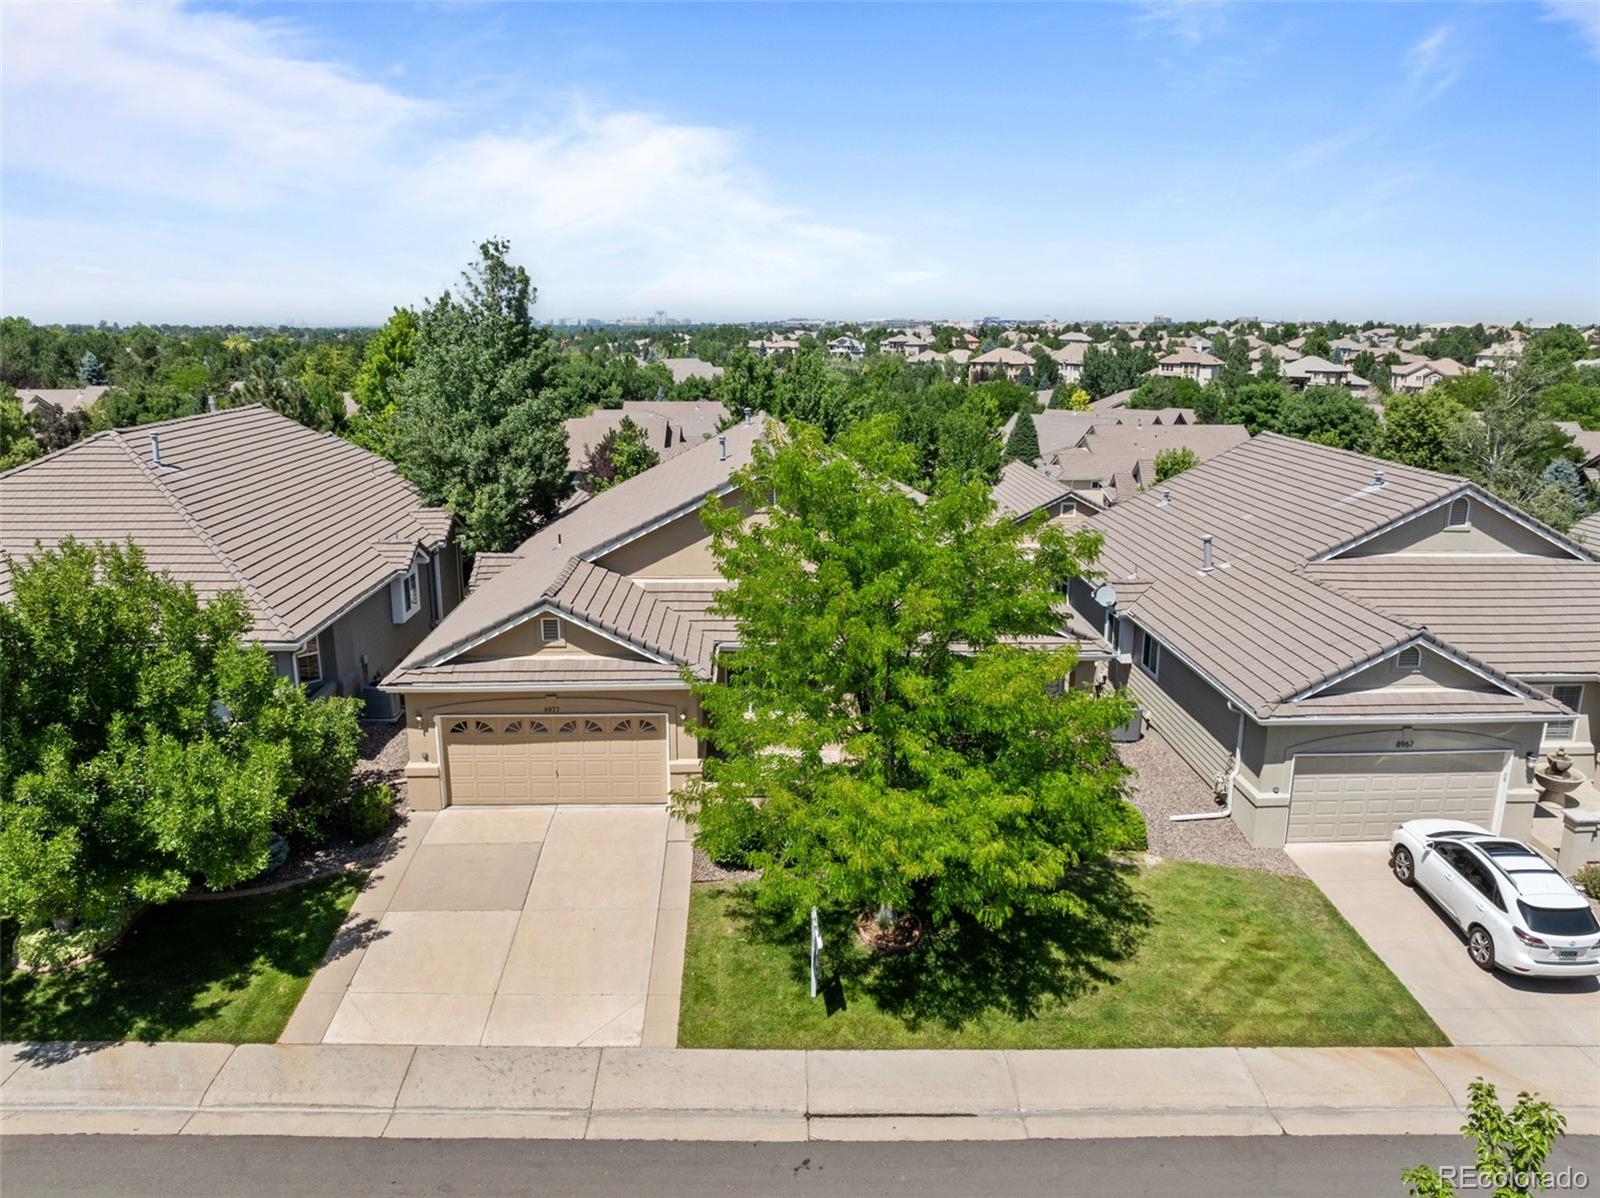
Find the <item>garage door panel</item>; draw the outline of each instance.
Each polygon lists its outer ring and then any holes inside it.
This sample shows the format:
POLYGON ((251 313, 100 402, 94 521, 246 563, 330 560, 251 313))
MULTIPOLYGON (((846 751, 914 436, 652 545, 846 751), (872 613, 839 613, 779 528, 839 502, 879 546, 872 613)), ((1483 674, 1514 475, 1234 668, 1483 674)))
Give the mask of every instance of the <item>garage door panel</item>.
POLYGON ((1500 754, 1391 753, 1364 755, 1300 755, 1295 760, 1287 836, 1290 842, 1384 840, 1397 824, 1416 818, 1453 818, 1489 826, 1498 796, 1503 758, 1500 754))
POLYGON ((666 728, 661 718, 600 716, 548 719, 465 718, 446 722, 445 735, 451 802, 460 804, 603 803, 665 802, 667 790, 666 728))

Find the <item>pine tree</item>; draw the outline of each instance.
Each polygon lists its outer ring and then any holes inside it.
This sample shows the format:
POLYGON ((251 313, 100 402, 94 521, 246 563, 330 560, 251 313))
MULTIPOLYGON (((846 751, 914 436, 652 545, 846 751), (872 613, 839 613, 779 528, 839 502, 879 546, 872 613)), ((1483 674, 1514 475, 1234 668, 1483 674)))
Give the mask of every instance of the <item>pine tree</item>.
POLYGON ((1031 465, 1041 454, 1036 426, 1032 414, 1025 411, 1019 413, 1005 448, 1005 457, 1006 461, 1019 460, 1031 465))
POLYGON ((97 356, 91 351, 86 351, 81 357, 79 365, 79 376, 83 384, 87 386, 105 385, 107 381, 107 376, 104 368, 97 356))

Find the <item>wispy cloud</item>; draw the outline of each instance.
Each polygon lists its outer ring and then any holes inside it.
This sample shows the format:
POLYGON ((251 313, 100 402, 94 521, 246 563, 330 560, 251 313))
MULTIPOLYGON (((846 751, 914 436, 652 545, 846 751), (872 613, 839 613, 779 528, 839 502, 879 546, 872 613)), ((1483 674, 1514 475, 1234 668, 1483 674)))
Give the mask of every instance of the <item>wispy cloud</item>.
POLYGON ((1412 46, 1406 56, 1408 83, 1413 93, 1420 98, 1430 99, 1441 94, 1454 84, 1459 76, 1463 58, 1455 30, 1450 25, 1440 25, 1412 46))
POLYGON ((1135 7, 1134 19, 1141 28, 1154 33, 1172 37, 1189 46, 1197 46, 1221 32, 1226 24, 1228 4, 1223 0, 1142 0, 1135 7))
MULTIPOLYGON (((7 15, 5 170, 39 188, 69 186, 106 197, 124 234, 71 243, 100 265, 106 315, 122 314, 150 282, 144 239, 126 232, 182 212, 199 227, 189 246, 167 244, 162 274, 194 308, 169 317, 201 316, 198 299, 267 314, 282 304, 304 314, 319 291, 348 297, 352 281, 340 277, 339 260, 376 251, 379 276, 358 282, 402 300, 446 281, 475 241, 491 233, 505 234, 538 275, 564 281, 545 293, 558 305, 628 301, 650 306, 662 295, 702 309, 753 305, 782 307, 856 289, 858 302, 870 302, 892 262, 885 242, 868 232, 772 199, 734 130, 635 111, 592 111, 578 99, 557 115, 506 128, 458 133, 450 107, 407 95, 396 78, 374 83, 310 54, 291 26, 165 4, 9 6, 7 15), (226 283, 197 284, 209 274, 226 274, 226 283), (221 231, 223 249, 206 235, 221 231)), ((50 222, 42 211, 20 216, 8 206, 7 304, 46 310, 83 282, 59 240, 28 246, 17 233, 50 222)))
POLYGON ((1600 3, 1595 0, 1544 0, 1545 20, 1568 23, 1572 25, 1586 45, 1588 56, 1600 61, 1600 3))

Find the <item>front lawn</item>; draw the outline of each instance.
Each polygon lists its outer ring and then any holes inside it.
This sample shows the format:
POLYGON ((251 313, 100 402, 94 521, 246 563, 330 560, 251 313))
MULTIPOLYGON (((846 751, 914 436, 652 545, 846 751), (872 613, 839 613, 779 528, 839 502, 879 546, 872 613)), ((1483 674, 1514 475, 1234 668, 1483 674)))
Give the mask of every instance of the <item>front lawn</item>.
POLYGON ((169 904, 140 916, 122 944, 101 959, 75 969, 53 974, 8 973, 0 987, 4 1040, 168 1040, 243 1043, 276 1041, 360 889, 361 875, 349 874, 310 882, 262 896, 169 904))
POLYGON ((1140 870, 1102 866, 1085 870, 1074 884, 1085 910, 1076 918, 1018 922, 996 936, 973 928, 945 930, 911 953, 872 958, 862 950, 848 918, 824 927, 827 984, 817 999, 808 998, 804 933, 774 934, 737 887, 696 887, 691 900, 679 1035, 683 1047, 782 1048, 1075 1048, 1285 1045, 1441 1045, 1449 1043, 1418 1004, 1309 880, 1186 862, 1166 862, 1140 870))

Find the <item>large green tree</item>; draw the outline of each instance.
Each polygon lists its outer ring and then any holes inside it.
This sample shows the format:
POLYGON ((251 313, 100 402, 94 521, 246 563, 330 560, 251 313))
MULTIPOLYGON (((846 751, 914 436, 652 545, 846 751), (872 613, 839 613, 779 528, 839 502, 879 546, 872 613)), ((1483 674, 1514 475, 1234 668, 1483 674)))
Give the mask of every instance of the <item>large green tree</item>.
POLYGON ((39 455, 41 448, 30 427, 30 423, 14 390, 10 385, 0 383, 0 471, 8 470, 39 455))
POLYGON ((399 398, 393 441, 394 460, 418 486, 427 502, 444 505, 464 521, 463 546, 470 552, 511 550, 551 515, 571 492, 563 420, 574 413, 562 410, 549 394, 558 359, 548 331, 533 323, 531 312, 536 294, 525 268, 510 262, 508 242, 494 238, 480 245, 480 257, 463 275, 459 295, 447 290, 420 311, 415 362, 395 388, 399 398))
POLYGON ((327 812, 312 809, 345 798, 355 757, 356 715, 352 700, 308 700, 298 686, 277 676, 264 649, 243 640, 251 620, 236 591, 202 602, 190 587, 148 570, 137 547, 69 541, 24 560, 7 559, 13 594, 0 610, 0 773, 0 910, 26 929, 56 923, 116 921, 140 904, 165 902, 198 884, 217 889, 238 883, 264 868, 272 832, 315 829, 327 812))
POLYGON ((1005 447, 1005 460, 1010 461, 1020 461, 1031 465, 1040 455, 1040 445, 1035 422, 1031 413, 1023 412, 1018 415, 1005 447))
POLYGON ((1391 395, 1384 406, 1383 425, 1376 452, 1389 459, 1419 468, 1447 472, 1458 472, 1461 466, 1458 456, 1462 422, 1471 419, 1471 413, 1443 390, 1436 388, 1421 393, 1391 395))
POLYGON ((760 872, 755 901, 774 915, 798 923, 813 905, 834 910, 911 909, 935 923, 963 917, 994 929, 1019 912, 1072 911, 1063 879, 1084 857, 1105 848, 1121 815, 1123 774, 1108 735, 1129 713, 1124 699, 1059 688, 1076 654, 1020 648, 1014 640, 1055 634, 1060 625, 1058 583, 1088 571, 1098 546, 1094 534, 997 519, 983 483, 942 480, 924 505, 806 428, 789 439, 773 428, 735 480, 750 505, 711 503, 703 510, 720 572, 730 583, 715 608, 738 623, 738 647, 726 656, 726 680, 695 683, 712 749, 704 779, 678 800, 698 820, 700 841, 715 855, 742 853, 760 872))
POLYGON ((590 493, 598 493, 630 478, 659 463, 659 455, 648 443, 643 429, 626 415, 616 428, 608 430, 590 449, 582 469, 583 479, 581 486, 590 493))

